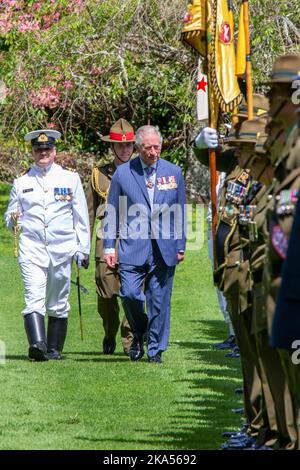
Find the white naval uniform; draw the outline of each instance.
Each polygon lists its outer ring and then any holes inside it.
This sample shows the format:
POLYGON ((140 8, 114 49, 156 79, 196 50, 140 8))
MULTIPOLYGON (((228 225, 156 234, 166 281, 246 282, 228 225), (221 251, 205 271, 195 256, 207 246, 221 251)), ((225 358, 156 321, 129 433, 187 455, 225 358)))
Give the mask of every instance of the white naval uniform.
POLYGON ((54 163, 45 169, 34 166, 25 174, 14 180, 13 187, 11 191, 9 205, 5 215, 5 219, 8 227, 13 230, 13 224, 11 213, 18 211, 22 214, 19 220, 21 231, 19 242, 19 258, 25 289, 25 298, 26 306, 22 313, 25 315, 34 312, 45 315, 47 310, 50 316, 67 317, 69 309, 68 298, 69 294, 72 256, 78 251, 88 255, 90 251, 90 236, 88 211, 85 197, 78 173, 67 170, 54 163))

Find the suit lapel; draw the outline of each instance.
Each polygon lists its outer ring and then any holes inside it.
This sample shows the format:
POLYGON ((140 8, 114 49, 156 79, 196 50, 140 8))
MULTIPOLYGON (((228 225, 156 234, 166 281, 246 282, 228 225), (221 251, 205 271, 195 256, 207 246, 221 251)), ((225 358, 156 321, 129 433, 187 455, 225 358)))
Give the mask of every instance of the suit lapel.
POLYGON ((139 157, 137 157, 131 161, 131 171, 133 175, 140 187, 147 202, 150 208, 150 202, 147 189, 145 180, 144 173, 139 157))

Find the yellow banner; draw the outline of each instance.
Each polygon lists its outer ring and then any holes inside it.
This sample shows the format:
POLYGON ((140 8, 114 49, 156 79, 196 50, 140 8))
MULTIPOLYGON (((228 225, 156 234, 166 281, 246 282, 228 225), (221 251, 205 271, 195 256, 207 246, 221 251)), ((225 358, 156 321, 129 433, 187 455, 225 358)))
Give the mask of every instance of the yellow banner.
POLYGON ((185 16, 184 20, 184 24, 182 30, 182 40, 194 48, 201 56, 206 57, 206 31, 207 27, 206 18, 207 18, 206 7, 207 0, 193 0, 191 4, 188 5, 188 10, 185 16))
POLYGON ((206 60, 208 71, 211 118, 217 119, 218 111, 216 108, 220 107, 221 111, 225 112, 232 111, 242 98, 235 73, 236 69, 233 30, 233 23, 232 12, 229 10, 227 0, 194 0, 189 4, 182 31, 182 40, 192 46, 206 60))
POLYGON ((216 95, 222 111, 231 111, 238 104, 241 99, 241 94, 235 73, 236 69, 235 59, 234 38, 234 32, 231 26, 231 15, 228 9, 227 0, 216 0, 213 11, 215 23, 214 40, 215 47, 214 64, 214 69, 212 70, 214 91, 216 95))
POLYGON ((246 36, 245 32, 244 13, 244 1, 241 5, 240 12, 239 24, 238 33, 237 54, 236 61, 236 76, 243 79, 246 71, 246 36))

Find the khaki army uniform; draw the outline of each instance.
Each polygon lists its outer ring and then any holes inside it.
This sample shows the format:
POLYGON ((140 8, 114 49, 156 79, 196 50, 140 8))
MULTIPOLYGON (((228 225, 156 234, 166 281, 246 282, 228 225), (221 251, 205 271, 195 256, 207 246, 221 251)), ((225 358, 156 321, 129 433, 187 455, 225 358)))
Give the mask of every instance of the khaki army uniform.
POLYGON ((234 328, 238 345, 240 349, 244 386, 244 398, 245 414, 250 427, 249 432, 252 437, 258 437, 264 439, 264 429, 269 427, 263 396, 254 338, 251 338, 251 306, 249 294, 251 288, 249 270, 249 249, 242 244, 238 221, 240 210, 240 205, 251 186, 251 179, 248 170, 241 169, 237 164, 232 172, 227 175, 224 186, 221 192, 217 231, 217 259, 218 265, 215 271, 215 281, 220 290, 223 290, 227 303, 228 309, 234 328))
MULTIPOLYGON (((238 340, 241 344, 241 353, 242 365, 250 399, 247 401, 247 390, 245 386, 245 408, 247 417, 252 414, 253 418, 249 431, 252 436, 257 438, 257 442, 273 446, 278 442, 276 415, 273 397, 257 346, 257 332, 259 328, 257 324, 258 319, 263 323, 260 306, 261 302, 261 280, 257 277, 262 273, 256 272, 256 280, 259 288, 254 287, 254 280, 250 274, 251 268, 251 262, 255 265, 264 251, 259 247, 253 258, 253 244, 251 247, 251 239, 255 234, 255 227, 252 221, 258 204, 264 197, 267 190, 261 183, 254 181, 250 177, 249 170, 243 170, 249 177, 248 186, 244 193, 237 188, 242 197, 236 199, 238 213, 237 218, 237 224, 232 241, 235 248, 232 253, 234 257, 225 272, 224 289, 226 299, 230 294, 232 311, 237 311, 235 328, 238 340), (226 274, 229 279, 229 288, 226 289, 226 274), (232 289, 234 285, 238 285, 238 289, 232 289), (237 298, 239 298, 239 304, 237 309, 237 298), (249 230, 250 220, 252 231, 249 230), (246 409, 247 403, 250 408, 246 409)), ((248 145, 253 144, 253 149, 259 135, 264 129, 266 120, 264 119, 245 121, 241 126, 238 136, 231 136, 229 142, 241 146, 241 161, 249 162, 250 155, 248 145), (245 153, 243 157, 243 147, 246 143, 245 153)), ((225 213, 231 213, 226 204, 225 213)))
MULTIPOLYGON (((88 207, 91 233, 93 235, 95 220, 99 221, 96 230, 96 243, 95 250, 96 272, 95 278, 98 301, 98 312, 102 319, 106 338, 115 338, 120 324, 119 317, 119 311, 118 296, 120 285, 118 273, 118 265, 113 269, 109 269, 103 258, 103 239, 101 236, 101 221, 104 217, 108 193, 111 180, 116 168, 113 162, 103 166, 94 167, 88 187, 86 195, 88 207)), ((129 325, 124 315, 121 327, 121 334, 122 344, 125 352, 128 353, 132 342, 132 335, 129 325)))
POLYGON ((295 430, 293 422, 293 404, 279 355, 277 351, 269 346, 268 321, 266 303, 266 296, 264 291, 263 278, 263 274, 266 258, 266 245, 268 237, 266 216, 267 208, 273 204, 274 199, 272 194, 274 190, 274 184, 267 189, 264 187, 258 196, 257 204, 253 211, 253 215, 248 222, 251 255, 250 260, 250 267, 252 283, 252 296, 253 306, 252 310, 253 314, 251 332, 255 335, 264 393, 270 428, 273 433, 274 438, 272 443, 275 448, 293 448, 295 441, 295 430))
MULTIPOLYGON (((300 186, 300 142, 298 136, 298 130, 296 125, 290 134, 285 147, 282 153, 282 158, 277 162, 276 177, 278 182, 276 191, 274 195, 274 201, 273 208, 269 208, 269 228, 270 236, 267 253, 268 255, 267 278, 266 282, 268 293, 267 300, 269 337, 272 333, 272 325, 278 293, 280 288, 283 262, 287 253, 288 244, 293 222, 295 207, 298 201, 300 186)), ((278 349, 286 376, 288 380, 288 385, 293 397, 291 407, 294 406, 294 417, 289 413, 290 428, 295 443, 297 439, 296 423, 299 418, 299 405, 296 398, 299 393, 295 386, 295 367, 292 362, 288 351, 278 349)), ((299 436, 298 438, 298 447, 299 445, 299 436)))

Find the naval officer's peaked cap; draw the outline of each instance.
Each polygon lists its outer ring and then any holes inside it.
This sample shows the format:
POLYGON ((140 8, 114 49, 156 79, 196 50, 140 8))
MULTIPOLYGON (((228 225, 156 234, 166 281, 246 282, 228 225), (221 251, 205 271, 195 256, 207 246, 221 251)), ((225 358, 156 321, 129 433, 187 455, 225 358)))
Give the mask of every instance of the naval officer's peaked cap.
POLYGON ((49 129, 41 129, 43 130, 38 130, 32 131, 26 134, 25 137, 25 141, 31 141, 33 147, 36 148, 51 148, 55 146, 56 144, 56 140, 60 138, 62 134, 58 131, 49 129))

